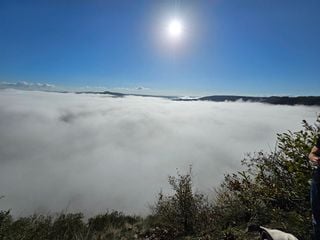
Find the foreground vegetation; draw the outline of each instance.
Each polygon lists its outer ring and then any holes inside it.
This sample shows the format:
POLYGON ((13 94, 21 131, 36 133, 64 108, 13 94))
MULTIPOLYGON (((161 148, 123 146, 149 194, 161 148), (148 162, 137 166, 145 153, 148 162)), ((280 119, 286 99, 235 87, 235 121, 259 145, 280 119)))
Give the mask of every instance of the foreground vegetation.
POLYGON ((249 235, 246 231, 247 225, 253 223, 276 228, 293 233, 301 240, 309 240, 311 235, 311 216, 309 200, 309 180, 311 176, 311 170, 307 156, 317 137, 320 132, 320 115, 315 124, 311 125, 303 120, 303 130, 296 132, 289 132, 276 135, 278 142, 275 150, 269 153, 261 152, 250 154, 242 161, 244 170, 226 175, 224 181, 216 191, 216 199, 209 199, 207 195, 194 190, 192 184, 192 170, 185 174, 177 173, 176 177, 170 176, 168 180, 174 191, 173 195, 169 196, 159 193, 158 200, 151 208, 152 212, 148 217, 128 216, 115 211, 99 215, 84 221, 82 213, 62 213, 56 216, 35 215, 18 219, 14 219, 7 210, 0 211, 0 239, 89 239, 139 239, 160 240, 183 239, 217 239, 234 240, 257 239, 255 235, 249 235))

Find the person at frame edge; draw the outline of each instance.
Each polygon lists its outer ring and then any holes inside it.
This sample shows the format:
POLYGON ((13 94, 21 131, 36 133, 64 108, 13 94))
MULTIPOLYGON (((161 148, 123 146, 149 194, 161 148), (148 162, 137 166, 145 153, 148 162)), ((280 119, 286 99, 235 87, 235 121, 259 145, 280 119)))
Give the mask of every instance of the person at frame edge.
POLYGON ((310 196, 312 213, 313 229, 314 234, 313 239, 316 240, 320 240, 320 136, 319 136, 316 144, 312 149, 309 155, 309 159, 313 167, 313 171, 311 185, 310 196))

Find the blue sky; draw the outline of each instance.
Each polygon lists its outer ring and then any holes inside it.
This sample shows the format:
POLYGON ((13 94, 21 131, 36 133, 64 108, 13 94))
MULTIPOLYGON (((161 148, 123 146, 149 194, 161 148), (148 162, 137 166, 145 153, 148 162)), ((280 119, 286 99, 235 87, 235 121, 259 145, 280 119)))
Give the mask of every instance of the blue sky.
POLYGON ((88 86, 115 89, 145 87, 144 92, 186 94, 233 94, 256 95, 319 95, 320 59, 320 0, 196 0, 192 1, 176 0, 167 1, 157 0, 122 0, 83 0, 71 1, 31 0, 26 1, 0 0, 0 82, 12 83, 22 81, 37 83, 47 83, 72 88, 88 86), (173 15, 183 20, 184 32, 179 42, 173 43, 168 40, 164 28, 173 15))

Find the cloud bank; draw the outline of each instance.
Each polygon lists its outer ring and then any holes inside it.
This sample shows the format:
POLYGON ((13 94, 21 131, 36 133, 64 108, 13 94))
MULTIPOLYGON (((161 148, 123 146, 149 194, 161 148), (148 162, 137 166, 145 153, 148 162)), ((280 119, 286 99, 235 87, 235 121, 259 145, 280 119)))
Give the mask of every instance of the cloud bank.
POLYGON ((81 211, 89 215, 109 209, 120 210, 129 213, 143 214, 149 212, 148 205, 153 203, 160 189, 169 191, 167 180, 168 175, 175 175, 177 167, 183 173, 192 163, 194 175, 194 182, 197 188, 207 192, 220 184, 224 173, 240 169, 240 161, 245 153, 263 150, 274 150, 276 133, 300 129, 302 119, 313 122, 319 112, 318 107, 290 106, 277 106, 252 103, 177 102, 159 98, 128 97, 116 98, 105 95, 99 95, 44 92, 9 90, 0 90, 0 194, 5 196, 0 202, 0 209, 11 209, 15 215, 27 215, 35 212, 46 213, 64 210, 73 211, 81 211))
POLYGON ((46 83, 33 83, 22 81, 14 83, 6 82, 0 82, 0 89, 12 89, 29 90, 53 90, 57 87, 55 85, 46 83))

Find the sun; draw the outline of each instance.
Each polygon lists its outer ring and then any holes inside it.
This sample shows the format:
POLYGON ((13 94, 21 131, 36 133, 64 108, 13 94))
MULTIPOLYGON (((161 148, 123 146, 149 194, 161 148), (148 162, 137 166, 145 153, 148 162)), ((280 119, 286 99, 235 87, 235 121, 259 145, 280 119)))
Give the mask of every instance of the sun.
POLYGON ((167 32, 169 37, 174 40, 180 39, 183 33, 184 27, 182 21, 176 18, 175 19, 171 19, 168 24, 167 28, 167 32))

